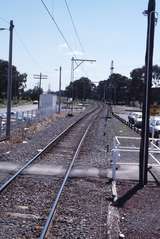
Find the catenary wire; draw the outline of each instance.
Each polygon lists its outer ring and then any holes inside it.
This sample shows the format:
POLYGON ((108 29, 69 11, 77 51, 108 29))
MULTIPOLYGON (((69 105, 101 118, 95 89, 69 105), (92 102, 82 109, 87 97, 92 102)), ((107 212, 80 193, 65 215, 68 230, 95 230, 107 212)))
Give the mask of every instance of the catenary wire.
MULTIPOLYGON (((40 0, 42 4, 47 12, 51 19, 54 23, 59 33, 65 42, 68 48, 72 53, 73 51, 73 50, 70 45, 63 33, 59 26, 58 25, 54 17, 51 13, 49 9, 43 0, 40 0)), ((74 53, 73 55, 76 60, 77 57, 74 53)), ((77 66, 77 61, 76 64, 77 66)), ((86 75, 85 72, 84 74, 86 75)))
POLYGON ((65 2, 66 7, 70 17, 73 28, 77 39, 81 48, 82 52, 85 52, 84 48, 80 39, 78 32, 76 28, 76 26, 74 22, 73 17, 71 13, 71 11, 68 4, 67 0, 64 0, 65 2))

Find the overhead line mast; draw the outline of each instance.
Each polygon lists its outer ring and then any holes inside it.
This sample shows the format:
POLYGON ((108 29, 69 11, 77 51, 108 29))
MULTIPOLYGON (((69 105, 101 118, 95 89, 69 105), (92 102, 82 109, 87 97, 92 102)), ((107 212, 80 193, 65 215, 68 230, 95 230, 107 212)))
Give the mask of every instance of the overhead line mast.
POLYGON ((110 70, 110 74, 111 76, 114 72, 114 61, 112 59, 111 64, 110 70))

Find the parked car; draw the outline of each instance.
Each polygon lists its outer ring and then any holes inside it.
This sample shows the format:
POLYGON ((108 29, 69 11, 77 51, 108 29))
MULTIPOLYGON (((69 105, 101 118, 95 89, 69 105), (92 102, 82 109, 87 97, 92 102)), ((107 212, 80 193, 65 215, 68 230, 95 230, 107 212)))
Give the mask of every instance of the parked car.
POLYGON ((33 103, 34 104, 38 104, 38 100, 34 100, 33 103))
POLYGON ((142 126, 142 113, 141 112, 137 112, 135 115, 134 121, 134 125, 138 128, 141 128, 142 126))
POLYGON ((129 123, 134 124, 134 120, 136 112, 130 112, 128 116, 128 119, 129 123))
POLYGON ((128 116, 128 119, 129 123, 135 124, 137 122, 138 125, 140 121, 143 121, 141 120, 142 116, 142 113, 140 112, 130 112, 128 116))
POLYGON ((152 133, 155 138, 159 138, 160 134, 160 116, 153 116, 155 117, 151 117, 149 123, 149 132, 151 137, 152 135, 152 133))

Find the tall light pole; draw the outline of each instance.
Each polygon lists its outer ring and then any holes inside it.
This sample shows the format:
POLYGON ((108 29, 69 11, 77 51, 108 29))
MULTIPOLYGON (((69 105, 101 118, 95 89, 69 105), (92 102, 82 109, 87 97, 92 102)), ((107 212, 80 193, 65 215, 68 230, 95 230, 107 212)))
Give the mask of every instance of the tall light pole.
POLYGON ((155 0, 149 0, 148 6, 148 10, 145 11, 145 13, 148 17, 147 38, 146 50, 145 63, 145 80, 144 99, 142 113, 142 126, 141 141, 140 145, 139 166, 139 183, 142 188, 146 183, 147 185, 148 177, 147 179, 148 171, 148 156, 149 136, 149 126, 150 106, 151 87, 152 83, 152 73, 153 57, 154 39, 155 21, 156 23, 155 12, 155 0))
POLYGON ((6 138, 9 139, 10 139, 10 132, 11 116, 11 108, 12 92, 12 54, 13 38, 13 29, 14 27, 12 19, 10 22, 9 33, 10 31, 9 44, 9 54, 8 71, 8 76, 7 93, 7 112, 6 129, 6 138))

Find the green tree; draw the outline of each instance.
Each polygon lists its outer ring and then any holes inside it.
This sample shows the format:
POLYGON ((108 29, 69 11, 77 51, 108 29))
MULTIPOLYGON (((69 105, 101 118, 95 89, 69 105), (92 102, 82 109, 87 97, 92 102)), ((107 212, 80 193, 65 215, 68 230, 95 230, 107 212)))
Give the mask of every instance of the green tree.
POLYGON ((98 98, 101 100, 106 100, 111 102, 114 104, 124 103, 128 103, 129 97, 129 90, 130 81, 127 77, 120 74, 116 74, 114 73, 106 80, 99 82, 97 89, 98 98))
POLYGON ((130 95, 130 99, 133 101, 138 101, 140 105, 141 104, 142 104, 143 99, 144 95, 144 81, 145 67, 141 67, 143 68, 137 68, 132 70, 130 74, 131 80, 130 88, 129 91, 130 95))
POLYGON ((94 87, 95 87, 93 83, 87 78, 85 77, 80 78, 79 80, 75 80, 75 81, 70 83, 70 85, 66 87, 66 93, 67 97, 69 97, 75 99, 79 99, 84 100, 88 98, 91 98, 92 96, 92 92, 94 91, 94 87))
MULTIPOLYGON (((142 66, 144 67, 133 69, 131 73, 130 72, 131 79, 131 83, 129 92, 130 92, 131 99, 134 101, 138 100, 140 104, 142 104, 144 96, 144 86, 145 66, 142 66)), ((156 102, 160 102, 160 96, 159 98, 160 89, 159 91, 160 83, 160 68, 158 65, 154 65, 152 69, 152 81, 151 98, 151 103, 156 102)))
POLYGON ((29 89, 29 90, 23 92, 23 99, 30 100, 39 100, 40 93, 41 95, 43 92, 42 88, 40 88, 37 86, 36 85, 33 89, 29 89))
MULTIPOLYGON (((23 94, 24 88, 26 87, 27 75, 26 73, 22 74, 18 72, 16 67, 13 64, 12 69, 12 98, 19 98, 19 96, 23 94)), ((0 60, 0 98, 6 98, 7 96, 7 89, 8 71, 8 62, 3 60, 0 60)))

